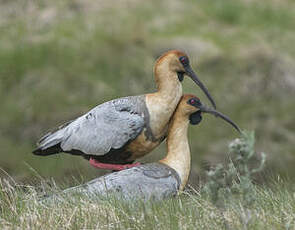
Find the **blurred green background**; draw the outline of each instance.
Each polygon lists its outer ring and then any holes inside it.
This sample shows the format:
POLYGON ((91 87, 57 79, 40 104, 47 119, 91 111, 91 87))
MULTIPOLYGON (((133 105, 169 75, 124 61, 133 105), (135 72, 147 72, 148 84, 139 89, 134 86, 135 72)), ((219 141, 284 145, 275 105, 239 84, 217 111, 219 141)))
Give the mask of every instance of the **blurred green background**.
MULTIPOLYGON (((35 147, 35 142, 49 129, 86 112, 91 108, 105 101, 122 96, 142 94, 154 91, 153 65, 158 56, 169 49, 181 49, 189 55, 192 65, 217 102, 218 109, 229 116, 244 129, 255 130, 257 139, 257 150, 267 152, 269 173, 293 176, 295 160, 295 35, 295 2, 291 0, 165 0, 161 1, 127 0, 25 0, 0 0, 0 169, 0 177, 4 177, 7 173, 20 182, 32 182, 41 177, 47 179, 53 178, 57 181, 73 181, 77 178, 87 180, 105 172, 91 167, 88 162, 80 157, 63 154, 46 157, 33 156, 31 152, 35 147)), ((215 164, 224 160, 228 142, 238 135, 231 127, 218 119, 205 115, 200 126, 190 128, 189 134, 193 163, 191 178, 192 184, 202 170, 203 164, 215 164)), ((190 79, 186 79, 183 84, 184 92, 198 95, 204 102, 208 103, 204 95, 190 79)), ((141 161, 146 162, 160 159, 166 151, 164 142, 161 146, 141 161)))

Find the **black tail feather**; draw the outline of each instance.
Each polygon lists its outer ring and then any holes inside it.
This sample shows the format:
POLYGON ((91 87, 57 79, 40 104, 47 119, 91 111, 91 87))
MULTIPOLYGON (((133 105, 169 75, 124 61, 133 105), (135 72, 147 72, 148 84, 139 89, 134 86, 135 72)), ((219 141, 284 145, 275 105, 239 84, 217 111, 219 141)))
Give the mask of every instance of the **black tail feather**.
POLYGON ((35 149, 32 153, 35 155, 46 156, 55 154, 59 153, 63 151, 61 147, 60 148, 60 144, 61 143, 57 144, 46 149, 43 149, 39 148, 35 149))

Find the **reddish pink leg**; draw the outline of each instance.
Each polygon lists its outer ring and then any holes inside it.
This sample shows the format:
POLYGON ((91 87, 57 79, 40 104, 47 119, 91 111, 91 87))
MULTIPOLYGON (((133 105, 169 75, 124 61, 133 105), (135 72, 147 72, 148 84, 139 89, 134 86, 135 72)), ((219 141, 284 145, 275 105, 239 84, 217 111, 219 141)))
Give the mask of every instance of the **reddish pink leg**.
POLYGON ((102 163, 92 158, 91 157, 89 161, 92 166, 97 168, 104 169, 114 170, 118 171, 130 168, 137 166, 141 165, 139 164, 141 163, 137 162, 133 164, 112 164, 102 163))

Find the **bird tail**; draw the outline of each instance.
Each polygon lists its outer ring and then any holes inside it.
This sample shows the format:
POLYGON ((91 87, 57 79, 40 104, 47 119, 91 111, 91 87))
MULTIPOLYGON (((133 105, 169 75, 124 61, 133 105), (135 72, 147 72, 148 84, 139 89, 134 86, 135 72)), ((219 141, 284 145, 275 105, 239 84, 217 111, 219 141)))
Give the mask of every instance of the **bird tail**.
POLYGON ((50 132, 43 136, 37 143, 38 147, 37 149, 33 150, 33 154, 38 155, 45 156, 55 154, 62 152, 63 152, 63 150, 60 145, 63 139, 64 139, 65 129, 64 129, 70 122, 67 123, 59 127, 58 128, 57 130, 50 132))

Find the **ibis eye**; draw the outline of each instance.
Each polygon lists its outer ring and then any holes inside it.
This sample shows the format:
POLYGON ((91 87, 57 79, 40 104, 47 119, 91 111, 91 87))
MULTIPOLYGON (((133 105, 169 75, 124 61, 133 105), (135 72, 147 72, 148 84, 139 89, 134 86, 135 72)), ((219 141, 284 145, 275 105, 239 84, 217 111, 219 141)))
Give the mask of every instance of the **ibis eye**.
POLYGON ((179 58, 179 60, 182 64, 184 66, 188 66, 189 65, 189 61, 187 57, 185 56, 183 56, 179 58))
POLYGON ((200 100, 193 98, 191 99, 187 102, 191 105, 196 106, 200 106, 201 104, 200 100))
POLYGON ((195 99, 191 99, 190 102, 191 106, 192 105, 196 104, 196 100, 195 99))

